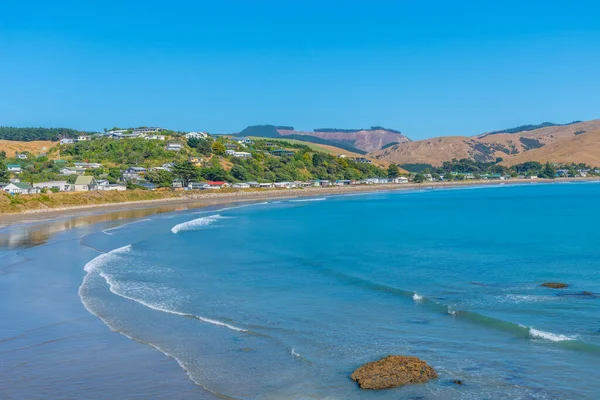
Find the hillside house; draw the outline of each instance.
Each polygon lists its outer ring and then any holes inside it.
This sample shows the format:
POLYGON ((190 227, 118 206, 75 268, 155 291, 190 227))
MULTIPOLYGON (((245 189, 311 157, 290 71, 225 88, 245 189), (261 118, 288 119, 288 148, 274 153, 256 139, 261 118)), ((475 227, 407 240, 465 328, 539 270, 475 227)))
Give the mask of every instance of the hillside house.
POLYGON ((289 150, 281 149, 271 150, 270 153, 271 155, 279 157, 286 156, 294 156, 295 154, 295 152, 289 150))
POLYGON ((17 158, 23 160, 28 158, 28 156, 26 154, 22 153, 20 154, 19 155, 18 153, 17 158))
POLYGON ((130 167, 124 171, 122 175, 122 179, 125 180, 136 180, 141 179, 146 172, 146 169, 142 167, 130 167))
POLYGON ((35 194, 40 192, 40 189, 34 187, 26 183, 20 182, 11 182, 2 189, 9 194, 35 194))
POLYGON ((240 189, 249 189, 250 187, 251 186, 247 183, 236 183, 232 185, 233 188, 240 189))
POLYGON ((242 145, 244 146, 248 145, 252 145, 254 142, 249 138, 245 137, 241 137, 235 139, 237 143, 242 145))
POLYGON ((163 131, 164 131, 164 129, 159 127, 139 127, 141 128, 137 128, 133 129, 133 133, 139 135, 144 134, 157 133, 163 131))
POLYGON ((402 183, 408 183, 408 178, 406 177, 397 177, 393 179, 393 183, 399 184, 402 183))
POLYGON ((51 181, 47 182, 42 182, 34 184, 34 187, 40 189, 40 191, 43 190, 52 190, 52 189, 56 190, 60 192, 66 192, 74 190, 73 185, 70 184, 66 181, 51 181))
POLYGON ((354 158, 354 161, 358 163, 362 163, 371 164, 372 162, 371 160, 364 157, 356 157, 358 158, 354 158))
POLYGON ((171 143, 167 143, 166 148, 167 151, 180 151, 183 149, 183 145, 182 143, 174 142, 169 142, 171 143))
POLYGON ((208 136, 208 134, 203 132, 190 132, 188 133, 187 133, 183 136, 187 139, 206 139, 208 136))
POLYGON ((95 180, 93 176, 87 176, 82 175, 78 176, 73 186, 75 191, 77 192, 94 190, 96 185, 95 180))
POLYGON ((66 167, 59 170, 59 172, 60 174, 65 176, 76 175, 84 175, 82 174, 86 171, 84 169, 78 168, 68 167, 66 167))
POLYGON ((60 140, 60 144, 73 144, 77 141, 75 139, 69 138, 64 138, 60 140))
POLYGON ((20 165, 18 164, 7 164, 6 166, 9 172, 13 173, 18 174, 22 172, 22 169, 20 165))
POLYGON ((74 162, 74 164, 75 168, 86 169, 95 169, 100 168, 103 166, 102 165, 98 163, 78 162, 74 162))
POLYGON ((166 136, 162 135, 150 135, 146 136, 143 136, 145 140, 157 140, 162 141, 166 140, 166 136))
POLYGON ((91 136, 87 135, 81 135, 80 136, 79 135, 77 139, 78 143, 80 141, 86 141, 91 140, 91 136))

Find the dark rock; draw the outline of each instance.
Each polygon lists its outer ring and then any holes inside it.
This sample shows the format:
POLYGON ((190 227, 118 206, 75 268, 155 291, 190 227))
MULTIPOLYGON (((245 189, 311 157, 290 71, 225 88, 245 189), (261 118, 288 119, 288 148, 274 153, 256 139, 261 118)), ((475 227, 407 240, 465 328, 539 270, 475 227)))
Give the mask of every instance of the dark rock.
POLYGON ((546 282, 540 285, 543 287, 551 288, 556 289, 560 289, 568 287, 569 285, 564 283, 556 282, 546 282))
POLYGON ((557 294, 557 296, 564 297, 588 298, 596 298, 600 297, 598 294, 586 291, 581 291, 583 292, 573 293, 563 293, 557 294))
POLYGON ((381 360, 365 364, 357 369, 352 373, 351 378, 363 389, 367 389, 378 390, 392 388, 408 384, 423 383, 438 377, 436 371, 424 361, 416 357, 406 356, 389 356, 381 360))
POLYGON ((462 380, 454 379, 456 380, 452 380, 452 383, 457 385, 461 385, 463 384, 462 380))

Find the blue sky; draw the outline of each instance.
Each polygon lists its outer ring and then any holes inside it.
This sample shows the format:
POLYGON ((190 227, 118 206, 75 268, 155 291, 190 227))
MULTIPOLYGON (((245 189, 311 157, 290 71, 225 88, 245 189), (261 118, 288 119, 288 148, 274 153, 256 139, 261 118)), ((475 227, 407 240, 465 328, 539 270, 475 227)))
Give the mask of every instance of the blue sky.
POLYGON ((283 124, 305 129, 329 127, 356 128, 381 125, 397 129, 414 139, 443 135, 468 135, 542 121, 563 122, 600 118, 600 4, 596 1, 391 1, 263 0, 177 1, 25 1, 2 2, 0 14, 0 125, 27 126, 62 126, 96 131, 115 126, 162 126, 179 130, 203 130, 217 133, 234 132, 254 124, 283 124))

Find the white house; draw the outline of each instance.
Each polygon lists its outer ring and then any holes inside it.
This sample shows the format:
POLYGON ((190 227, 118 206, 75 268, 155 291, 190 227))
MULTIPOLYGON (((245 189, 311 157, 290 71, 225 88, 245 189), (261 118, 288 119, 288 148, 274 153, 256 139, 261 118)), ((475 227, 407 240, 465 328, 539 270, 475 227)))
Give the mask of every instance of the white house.
POLYGON ((179 151, 183 149, 183 145, 182 143, 172 142, 170 143, 168 143, 166 147, 166 150, 173 151, 179 151))
POLYGON ((283 188, 288 189, 295 188, 296 186, 296 184, 292 182, 277 182, 272 185, 276 188, 283 188))
POLYGON ((121 184, 107 184, 105 185, 97 185, 95 186, 95 190, 112 191, 124 191, 126 190, 126 186, 121 184))
POLYGON ((400 183, 408 183, 408 178, 406 177, 397 177, 393 179, 393 183, 399 184, 400 183))
POLYGON ((203 132, 190 132, 186 134, 183 136, 187 139, 206 139, 208 136, 208 134, 203 132))
POLYGON ((74 139, 70 138, 64 138, 60 140, 60 144, 74 144, 76 141, 74 139))
POLYGON ((244 137, 240 137, 242 138, 237 138, 236 141, 238 143, 245 146, 245 145, 249 145, 253 144, 253 142, 250 138, 244 137))
POLYGON ((252 157, 251 153, 247 152, 240 152, 233 150, 226 150, 226 154, 234 157, 247 159, 252 157))
POLYGON ((18 154, 17 157, 19 159, 26 159, 29 157, 26 154, 22 153, 20 154, 18 154))
POLYGON ((51 181, 47 182, 42 182, 34 184, 34 187, 39 189, 42 190, 49 190, 53 189, 57 190, 61 192, 70 191, 74 190, 73 189, 72 185, 70 184, 66 181, 51 181))
POLYGON ((129 167, 128 169, 123 172, 122 177, 125 180, 136 180, 140 178, 146 173, 146 169, 142 167, 129 167))
POLYGON ((21 166, 18 164, 8 164, 6 165, 9 172, 17 174, 21 172, 22 172, 21 166))
POLYGON ((40 190, 26 183, 20 182, 11 182, 3 188, 4 191, 13 194, 35 194, 40 192, 40 190))
POLYGON ((61 169, 60 168, 59 173, 62 175, 68 176, 71 175, 81 175, 84 173, 85 169, 79 168, 66 167, 61 169))
POLYGON ((231 187, 238 189, 246 189, 250 188, 250 185, 247 183, 236 183, 231 187))
POLYGON ((157 133, 162 131, 165 129, 158 127, 142 127, 138 128, 133 129, 133 133, 140 135, 140 134, 157 133))
POLYGON ((81 175, 77 177, 77 178, 74 185, 74 190, 77 191, 85 191, 94 190, 96 185, 95 181, 93 176, 87 176, 81 175))
POLYGON ((147 136, 144 136, 144 139, 147 140, 156 140, 163 141, 167 138, 163 135, 151 135, 147 136))
POLYGON ((80 141, 86 141, 91 140, 91 136, 87 135, 81 135, 80 136, 79 135, 77 139, 78 143, 80 141))
POLYGON ((100 168, 103 166, 101 164, 97 163, 78 162, 74 162, 74 164, 75 168, 88 169, 95 169, 100 168))

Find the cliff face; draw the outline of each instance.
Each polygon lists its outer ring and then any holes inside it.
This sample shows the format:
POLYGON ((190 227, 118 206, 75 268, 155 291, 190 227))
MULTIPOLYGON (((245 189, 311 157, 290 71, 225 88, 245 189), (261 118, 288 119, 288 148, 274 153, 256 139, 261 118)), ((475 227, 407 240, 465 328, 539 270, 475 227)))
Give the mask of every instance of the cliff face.
POLYGON ((349 131, 325 131, 311 132, 282 129, 276 129, 281 136, 293 136, 296 138, 303 136, 307 136, 316 138, 330 142, 333 144, 341 144, 352 147, 367 152, 373 152, 381 149, 386 145, 393 143, 403 143, 411 141, 407 137, 397 132, 384 129, 376 129, 349 131))

